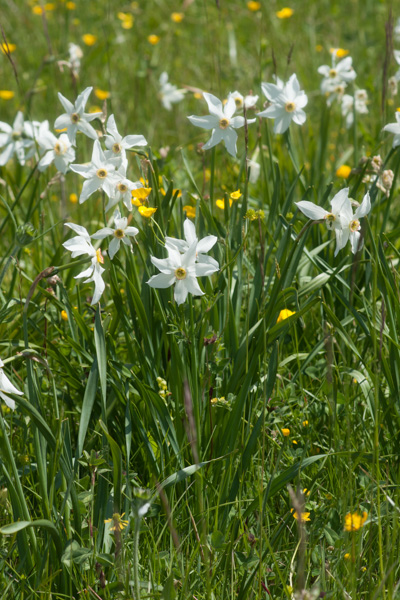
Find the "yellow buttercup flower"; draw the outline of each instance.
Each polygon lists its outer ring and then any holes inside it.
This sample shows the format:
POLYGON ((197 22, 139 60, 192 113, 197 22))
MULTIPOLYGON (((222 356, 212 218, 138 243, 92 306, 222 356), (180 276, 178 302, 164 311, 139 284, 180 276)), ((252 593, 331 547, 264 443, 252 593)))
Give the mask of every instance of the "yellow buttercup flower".
POLYGON ((196 207, 194 207, 190 205, 186 205, 183 207, 183 211, 186 212, 186 217, 189 218, 195 218, 196 214, 196 207))
POLYGON ((69 197, 70 202, 74 204, 78 202, 78 197, 76 193, 71 193, 69 197))
MULTIPOLYGON (((216 206, 221 209, 224 210, 225 208, 225 200, 223 199, 217 199, 216 202, 216 206)), ((229 199, 229 206, 232 206, 233 202, 233 200, 231 199, 229 199)))
POLYGON ((14 91, 6 90, 0 90, 0 99, 7 100, 13 99, 15 95, 14 91))
POLYGON ((235 201, 239 199, 240 198, 242 194, 239 189, 237 191, 233 192, 230 194, 230 198, 235 201))
POLYGON ((284 437, 288 437, 290 434, 290 429, 288 428, 282 428, 281 431, 284 437))
POLYGON ((76 6, 75 2, 71 1, 67 1, 69 2, 66 2, 66 8, 69 10, 75 10, 76 6))
POLYGON ((368 517, 368 513, 365 511, 363 511, 362 515, 358 514, 357 512, 353 513, 347 513, 345 517, 345 523, 344 527, 345 531, 356 531, 363 527, 368 517))
POLYGON ((261 2, 253 0, 249 0, 247 3, 247 7, 251 12, 255 12, 260 10, 261 8, 261 2))
POLYGON ((308 420, 304 420, 302 423, 304 427, 308 426, 309 423, 308 420))
POLYGON ((349 54, 349 50, 348 50, 341 48, 330 48, 330 52, 331 54, 335 54, 337 58, 343 58, 349 54))
POLYGON ((176 23, 180 23, 183 21, 184 17, 184 13, 178 12, 173 12, 171 15, 171 20, 176 23))
POLYGON ((7 43, 7 44, 4 42, 0 44, 0 48, 3 53, 5 54, 14 52, 16 49, 16 45, 12 43, 7 43))
POLYGON ((62 320, 67 321, 68 319, 68 315, 66 311, 64 310, 61 311, 61 316, 62 320))
POLYGON ((122 21, 121 26, 125 29, 129 29, 133 27, 134 19, 133 15, 129 13, 118 12, 118 18, 122 21))
POLYGON ((347 179, 349 176, 352 170, 350 166, 346 165, 341 165, 336 171, 336 175, 337 177, 341 177, 347 179))
MULTIPOLYGON (((301 515, 301 521, 303 522, 310 521, 310 512, 302 512, 301 515)), ((298 520, 299 520, 299 516, 297 512, 292 509, 291 510, 292 514, 295 519, 298 520)))
POLYGON ((142 216, 148 218, 149 218, 156 212, 157 208, 151 207, 146 207, 142 205, 138 207, 138 210, 141 215, 142 216))
POLYGON ((105 100, 109 98, 110 96, 110 92, 97 88, 95 88, 94 93, 95 96, 100 100, 105 100))
POLYGON ((152 45, 157 45, 161 39, 160 36, 153 34, 152 34, 147 37, 148 42, 152 45))
MULTIPOLYGON (((133 199, 137 200, 142 204, 144 200, 146 200, 150 193, 151 193, 152 189, 151 187, 144 187, 132 190, 131 194, 133 199)), ((132 201, 133 204, 138 205, 132 201)))
POLYGON ((351 557, 350 553, 345 553, 344 556, 345 560, 349 560, 351 557))
POLYGON ((129 521, 123 519, 123 518, 125 514, 124 512, 121 516, 119 513, 114 513, 112 517, 112 518, 105 520, 104 523, 108 523, 113 522, 113 526, 110 527, 110 531, 120 531, 124 529, 129 523, 129 521))
POLYGON ((284 309, 282 310, 281 310, 278 317, 277 322, 278 323, 286 319, 295 314, 295 312, 288 309, 284 309))
POLYGON ((294 14, 294 10, 290 8, 286 7, 285 7, 280 10, 276 12, 276 16, 280 19, 285 19, 289 18, 294 14))
POLYGON ((44 13, 44 9, 41 6, 37 5, 32 7, 32 13, 36 15, 42 15, 44 13))
POLYGON ((93 46, 97 41, 97 36, 93 34, 87 33, 82 36, 82 40, 86 46, 93 46))

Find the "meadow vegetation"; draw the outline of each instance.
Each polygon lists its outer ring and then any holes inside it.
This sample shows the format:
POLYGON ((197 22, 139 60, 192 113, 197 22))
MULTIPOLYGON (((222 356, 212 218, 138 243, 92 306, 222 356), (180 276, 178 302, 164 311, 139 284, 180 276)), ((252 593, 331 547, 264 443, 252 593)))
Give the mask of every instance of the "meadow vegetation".
POLYGON ((274 1, 208 0, 114 2, 11 0, 0 11, 0 592, 4 600, 153 599, 352 599, 400 599, 400 346, 399 233, 400 101, 396 90, 400 75, 400 24, 389 3, 369 0, 294 0, 288 8, 274 1))

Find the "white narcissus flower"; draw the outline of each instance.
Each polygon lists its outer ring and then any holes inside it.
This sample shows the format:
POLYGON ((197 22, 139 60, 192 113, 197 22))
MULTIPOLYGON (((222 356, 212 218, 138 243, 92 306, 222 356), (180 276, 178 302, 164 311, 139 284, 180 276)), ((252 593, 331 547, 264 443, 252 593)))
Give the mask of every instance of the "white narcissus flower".
POLYGON ((336 64, 336 56, 334 52, 332 55, 332 66, 327 65, 323 65, 318 68, 318 73, 324 76, 324 78, 321 83, 321 89, 323 93, 335 91, 334 90, 337 84, 342 83, 346 84, 353 81, 356 77, 356 73, 352 65, 352 58, 348 56, 336 64))
POLYGON ((88 164, 74 164, 70 165, 70 169, 84 177, 86 180, 83 185, 79 201, 79 203, 84 203, 96 190, 103 189, 106 194, 109 198, 114 196, 115 187, 118 177, 115 172, 116 168, 120 163, 120 158, 106 158, 98 140, 94 142, 91 162, 88 164))
POLYGON ((176 249, 166 245, 169 257, 162 260, 151 256, 151 262, 159 269, 160 273, 151 277, 147 283, 154 288, 168 288, 175 283, 174 298, 178 305, 182 304, 186 300, 188 293, 195 295, 204 295, 197 281, 197 277, 209 275, 218 270, 215 266, 205 263, 196 263, 196 256, 197 242, 194 242, 183 255, 176 249))
POLYGON ((81 48, 77 45, 71 42, 68 47, 69 51, 69 62, 71 70, 75 78, 77 78, 79 74, 80 66, 80 60, 83 56, 83 52, 81 48))
POLYGON ((4 364, 0 358, 0 396, 4 401, 5 403, 10 409, 15 410, 16 405, 14 400, 6 394, 10 394, 23 395, 23 393, 14 386, 5 374, 3 370, 4 364))
POLYGON ((180 90, 174 85, 168 82, 168 75, 165 71, 160 75, 159 82, 160 86, 160 90, 159 94, 163 105, 167 110, 171 110, 173 104, 177 103, 183 100, 185 91, 184 90, 180 90))
POLYGON ((361 227, 360 223, 360 219, 368 214, 372 208, 368 191, 365 195, 361 204, 356 210, 354 214, 352 209, 351 202, 349 198, 343 203, 340 214, 341 228, 337 237, 337 247, 335 253, 335 257, 339 250, 345 247, 345 246, 350 238, 351 246, 353 255, 362 248, 362 243, 360 231, 361 227))
POLYGON ((274 121, 274 133, 284 133, 289 127, 292 120, 299 125, 303 125, 306 119, 306 115, 303 109, 306 105, 308 101, 307 96, 303 90, 300 90, 300 86, 295 74, 293 74, 283 88, 278 94, 279 86, 272 84, 263 84, 263 90, 270 98, 273 104, 256 116, 276 119, 274 121))
POLYGON ((120 211, 116 210, 114 214, 114 222, 115 228, 107 227, 101 229, 91 236, 94 239, 103 239, 111 234, 114 238, 111 242, 108 249, 108 254, 111 260, 112 260, 119 249, 121 241, 127 246, 131 247, 131 241, 128 237, 135 237, 140 231, 135 227, 128 226, 128 219, 125 217, 121 217, 120 211))
POLYGON ((114 115, 110 115, 107 121, 106 129, 107 133, 104 137, 106 147, 108 151, 106 154, 107 157, 120 157, 123 163, 126 163, 126 150, 138 146, 147 146, 147 141, 143 135, 129 135, 122 137, 119 133, 115 121, 114 115))
POLYGON ((309 201, 302 201, 295 203, 296 205, 304 215, 313 220, 324 220, 329 230, 341 229, 340 212, 343 205, 348 199, 349 188, 347 187, 339 191, 331 200, 331 211, 328 211, 321 207, 309 201))
POLYGON ((102 273, 106 270, 100 266, 105 262, 100 249, 96 250, 91 243, 90 236, 84 227, 71 223, 66 223, 65 225, 75 231, 78 235, 64 242, 63 245, 71 254, 72 258, 86 254, 91 257, 91 264, 88 269, 83 271, 74 278, 77 279, 87 277, 84 283, 94 282, 95 286, 94 294, 92 300, 91 305, 97 304, 105 288, 105 284, 102 278, 102 273))
POLYGON ((113 194, 110 198, 105 209, 107 211, 117 204, 122 201, 128 210, 132 212, 132 191, 143 187, 143 185, 140 181, 134 182, 126 178, 126 168, 123 163, 120 168, 115 173, 115 186, 113 194))
POLYGON ((23 136, 25 136, 23 112, 18 111, 12 126, 4 122, 0 122, 0 148, 4 149, 0 153, 0 166, 4 166, 11 158, 14 153, 21 165, 24 165, 26 160, 25 151, 26 149, 31 147, 33 141, 23 136))
POLYGON ((194 223, 187 218, 184 223, 184 228, 185 240, 178 239, 166 236, 165 241, 166 248, 171 248, 183 253, 187 252, 190 247, 194 244, 196 244, 196 261, 199 263, 204 263, 214 266, 218 271, 219 267, 218 262, 213 258, 205 254, 214 246, 217 241, 217 237, 213 235, 209 235, 199 240, 197 239, 194 223))
POLYGON ((342 103, 341 107, 342 115, 345 119, 346 124, 346 128, 350 128, 354 121, 353 105, 355 105, 355 109, 356 113, 363 114, 368 114, 368 109, 367 107, 368 95, 365 89, 359 89, 355 91, 354 98, 348 94, 344 94, 342 98, 342 103))
MULTIPOLYGON (((203 147, 204 151, 216 145, 223 140, 227 150, 232 156, 236 157, 237 150, 236 146, 237 136, 235 129, 245 126, 245 119, 241 116, 233 116, 235 112, 236 108, 235 100, 230 95, 224 107, 218 98, 211 94, 203 92, 203 95, 208 105, 210 115, 204 116, 188 116, 188 118, 193 125, 212 131, 211 137, 203 147)), ((247 119, 247 123, 253 123, 256 119, 247 119)))
POLYGON ((386 131, 390 133, 394 134, 394 136, 392 146, 394 148, 400 145, 400 112, 395 112, 396 123, 390 123, 386 125, 383 129, 383 131, 386 131))
POLYGON ((58 97, 66 112, 58 117, 54 124, 54 128, 61 130, 67 128, 67 134, 71 143, 75 145, 76 143, 76 135, 77 131, 80 131, 93 140, 97 140, 98 136, 95 130, 89 122, 102 116, 102 112, 92 113, 85 113, 84 111, 87 100, 93 88, 88 86, 77 98, 74 104, 67 99, 60 93, 58 93, 58 97))
POLYGON ((258 95, 254 95, 250 94, 244 97, 240 92, 234 91, 229 94, 228 99, 232 96, 235 102, 236 109, 240 109, 244 107, 248 109, 254 108, 259 97, 258 95))
POLYGON ((53 133, 49 131, 47 122, 46 122, 40 126, 37 138, 37 142, 43 155, 38 164, 39 171, 44 171, 53 162, 58 171, 64 174, 67 172, 69 165, 75 158, 75 151, 66 133, 62 134, 57 138, 53 133))

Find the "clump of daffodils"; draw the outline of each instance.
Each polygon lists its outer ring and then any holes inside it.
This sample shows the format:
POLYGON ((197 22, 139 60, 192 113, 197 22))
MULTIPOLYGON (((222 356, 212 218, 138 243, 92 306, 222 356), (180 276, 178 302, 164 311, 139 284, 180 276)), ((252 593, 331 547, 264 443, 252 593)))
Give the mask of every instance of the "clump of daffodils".
POLYGON ((196 278, 210 275, 220 269, 216 260, 206 254, 215 244, 218 239, 214 236, 207 236, 199 241, 196 236, 194 224, 187 218, 184 223, 185 231, 185 241, 173 238, 166 238, 165 247, 168 253, 168 258, 161 259, 151 256, 151 262, 161 273, 152 276, 147 282, 150 287, 163 289, 174 285, 174 299, 178 305, 184 303, 189 293, 195 296, 205 295, 196 278))
POLYGON ((352 58, 348 55, 337 63, 338 54, 337 49, 333 49, 332 56, 332 65, 323 65, 318 68, 318 73, 323 76, 321 83, 321 92, 326 96, 328 105, 331 105, 334 99, 342 97, 345 89, 349 83, 354 81, 356 77, 356 73, 352 65, 352 58))
POLYGON ((342 248, 344 248, 350 239, 353 254, 362 248, 362 240, 360 232, 361 228, 360 219, 368 214, 371 208, 369 193, 366 193, 361 204, 353 215, 352 204, 349 195, 349 188, 345 188, 337 193, 331 201, 331 210, 329 211, 309 201, 302 201, 295 203, 302 213, 311 219, 317 221, 325 222, 328 228, 334 231, 336 236, 336 242, 335 257, 342 248))

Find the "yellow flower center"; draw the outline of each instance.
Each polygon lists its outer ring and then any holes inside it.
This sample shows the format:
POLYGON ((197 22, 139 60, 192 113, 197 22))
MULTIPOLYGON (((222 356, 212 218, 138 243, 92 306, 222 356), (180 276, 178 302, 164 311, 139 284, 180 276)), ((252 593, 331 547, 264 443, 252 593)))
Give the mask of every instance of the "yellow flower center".
POLYGON ((125 234, 123 229, 116 229, 114 232, 114 236, 119 239, 125 237, 125 234))
POLYGON ((77 123, 80 121, 80 115, 77 113, 72 113, 70 117, 72 123, 76 124, 77 123))
POLYGON ((101 251, 100 247, 96 252, 96 255, 98 263, 103 264, 104 264, 104 258, 101 252, 101 251))
POLYGON ((125 184, 121 183, 118 183, 117 188, 120 193, 126 193, 128 189, 128 188, 125 184))
POLYGON ((239 108, 241 108, 243 104, 243 100, 239 97, 235 97, 234 99, 236 107, 239 108))
POLYGON ((21 132, 17 131, 13 131, 12 135, 12 139, 15 140, 19 140, 21 137, 21 132))
POLYGON ((66 144, 60 144, 62 143, 58 142, 54 145, 54 150, 55 154, 60 155, 64 155, 67 149, 68 148, 64 145, 66 144))
POLYGON ((287 102, 285 105, 285 108, 286 112, 290 113, 294 111, 296 107, 295 103, 291 102, 287 102))
POLYGON ((221 118, 219 122, 219 127, 222 129, 226 129, 229 125, 229 120, 226 118, 221 118))
POLYGON ((331 78, 335 78, 337 75, 337 70, 332 68, 333 69, 330 69, 329 73, 329 77, 331 78))
POLYGON ((336 219, 336 217, 333 213, 329 213, 325 215, 324 218, 329 224, 334 223, 336 219))
POLYGON ((118 143, 114 143, 112 147, 112 151, 116 154, 120 153, 122 149, 121 145, 118 143))
POLYGON ((107 170, 103 168, 101 168, 97 170, 96 174, 98 178, 103 179, 107 177, 107 170))
POLYGON ((355 220, 357 219, 351 221, 349 227, 351 232, 355 232, 359 230, 360 228, 360 224, 359 220, 355 220))
POLYGON ((178 280, 182 280, 186 278, 186 270, 183 268, 181 267, 175 270, 175 276, 178 280))

